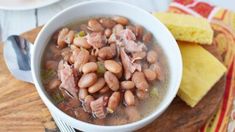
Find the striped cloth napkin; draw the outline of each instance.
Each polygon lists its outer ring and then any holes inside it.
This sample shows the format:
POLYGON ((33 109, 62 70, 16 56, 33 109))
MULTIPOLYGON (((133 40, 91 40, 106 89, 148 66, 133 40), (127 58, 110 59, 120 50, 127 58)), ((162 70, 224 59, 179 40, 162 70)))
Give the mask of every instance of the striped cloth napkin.
POLYGON ((169 7, 168 12, 180 13, 185 14, 207 18, 209 20, 214 31, 214 38, 213 43, 222 57, 224 65, 228 68, 228 72, 226 78, 226 86, 224 95, 222 100, 217 111, 200 130, 202 132, 226 132, 224 131, 235 132, 235 102, 234 98, 235 94, 235 41, 235 13, 226 9, 221 8, 210 4, 205 2, 194 0, 173 0, 169 7))

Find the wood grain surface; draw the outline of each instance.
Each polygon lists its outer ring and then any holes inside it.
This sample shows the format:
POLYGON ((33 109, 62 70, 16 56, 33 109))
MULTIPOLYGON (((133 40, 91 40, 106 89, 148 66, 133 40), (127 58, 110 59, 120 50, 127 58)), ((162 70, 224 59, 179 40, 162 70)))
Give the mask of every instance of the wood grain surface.
MULTIPOLYGON (((8 70, 4 61, 3 54, 3 44, 0 44, 0 65, 1 63, 0 72, 0 132, 35 132, 52 131, 56 131, 56 126, 48 110, 44 104, 41 100, 34 86, 34 85, 17 80, 12 76, 8 70)), ((31 31, 26 33, 21 36, 23 36, 32 42, 33 42, 40 28, 31 31)))
MULTIPOLYGON (((3 59, 3 46, 4 45, 0 44, 0 65, 1 63, 0 72, 1 76, 0 77, 0 132, 22 132, 41 132, 49 130, 56 131, 56 126, 52 119, 50 114, 38 95, 36 90, 32 84, 30 84, 16 80, 10 73, 7 68, 3 59)), ((195 108, 191 108, 182 101, 177 97, 174 100, 168 109, 157 119, 153 122, 147 126, 138 131, 145 131, 150 132, 155 131, 159 132, 172 131, 189 131, 195 132, 212 116, 221 100, 224 92, 225 81, 225 77, 222 77, 213 88, 209 92, 199 103, 195 108)), ((33 43, 37 34, 41 28, 37 28, 32 30, 21 35, 33 43)), ((215 48, 206 47, 212 53, 219 58, 216 54, 215 48)))

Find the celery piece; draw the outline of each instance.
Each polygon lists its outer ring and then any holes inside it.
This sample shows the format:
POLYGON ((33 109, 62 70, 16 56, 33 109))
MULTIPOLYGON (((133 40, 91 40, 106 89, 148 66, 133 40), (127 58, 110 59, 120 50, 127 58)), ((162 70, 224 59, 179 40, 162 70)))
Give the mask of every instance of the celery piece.
POLYGON ((152 87, 154 88, 151 88, 150 92, 150 96, 153 97, 158 97, 158 93, 159 95, 157 87, 152 87))
POLYGON ((47 81, 52 78, 56 75, 56 71, 52 69, 47 69, 49 70, 41 70, 41 78, 43 83, 49 82, 47 81))
POLYGON ((104 74, 106 71, 105 67, 103 62, 99 61, 97 63, 98 66, 97 73, 100 75, 104 74))
POLYGON ((58 90, 52 94, 52 98, 55 104, 57 104, 63 101, 64 101, 64 97, 60 91, 58 90))
POLYGON ((75 34, 75 38, 78 37, 82 37, 86 36, 86 35, 85 31, 81 31, 75 34))
POLYGON ((81 31, 78 33, 80 37, 84 37, 86 35, 85 31, 81 31))

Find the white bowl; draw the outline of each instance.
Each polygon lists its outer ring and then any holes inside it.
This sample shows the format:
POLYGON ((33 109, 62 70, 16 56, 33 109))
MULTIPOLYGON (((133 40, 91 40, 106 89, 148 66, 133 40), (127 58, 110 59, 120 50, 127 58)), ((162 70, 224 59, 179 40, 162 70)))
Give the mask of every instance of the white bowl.
POLYGON ((50 110, 52 112, 58 116, 61 120, 65 122, 69 125, 77 129, 84 131, 103 131, 101 132, 110 131, 130 131, 138 129, 148 124, 157 118, 160 114, 164 112, 176 95, 181 81, 182 73, 182 64, 181 55, 177 44, 171 33, 168 30, 163 24, 149 13, 144 10, 134 6, 124 3, 120 2, 108 1, 98 0, 100 1, 92 1, 80 3, 62 11, 51 19, 43 28, 37 37, 35 44, 33 55, 31 63, 32 69, 33 79, 38 92, 43 101, 50 110), (118 15, 126 17, 135 23, 140 24, 153 34, 156 39, 158 43, 162 48, 168 60, 169 68, 169 83, 167 88, 167 92, 163 99, 155 111, 148 116, 138 121, 131 123, 123 125, 115 126, 105 126, 95 125, 78 120, 66 114, 59 109, 49 100, 48 95, 45 90, 40 79, 40 64, 43 52, 47 44, 53 33, 62 27, 84 18, 92 17, 97 16, 105 16, 109 16, 118 15))

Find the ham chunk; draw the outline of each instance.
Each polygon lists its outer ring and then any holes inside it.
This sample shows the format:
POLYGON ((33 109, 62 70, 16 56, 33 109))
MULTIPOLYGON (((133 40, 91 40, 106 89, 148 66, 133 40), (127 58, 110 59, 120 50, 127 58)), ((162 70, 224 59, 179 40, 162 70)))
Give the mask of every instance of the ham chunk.
POLYGON ((72 98, 77 98, 77 94, 78 90, 75 83, 75 78, 73 74, 73 70, 70 65, 69 66, 67 62, 63 62, 63 66, 61 61, 60 63, 58 73, 59 71, 59 75, 60 77, 62 84, 61 82, 60 88, 65 89, 72 98))
POLYGON ((106 113, 105 106, 106 106, 108 101, 108 97, 100 96, 102 97, 100 97, 97 99, 91 102, 90 105, 92 112, 92 114, 96 117, 100 119, 102 119, 106 117, 106 113))
POLYGON ((125 29, 121 31, 117 34, 122 40, 127 41, 132 40, 136 40, 136 37, 134 33, 129 29, 125 29))
POLYGON ((106 45, 107 41, 106 37, 104 35, 103 36, 101 32, 94 32, 90 34, 89 34, 86 36, 87 38, 88 45, 89 43, 94 49, 95 47, 95 49, 104 47, 106 45))
POLYGON ((126 30, 122 30, 119 34, 118 32, 118 38, 120 38, 121 42, 122 40, 125 46, 125 49, 129 52, 141 52, 145 50, 146 50, 146 46, 142 43, 138 42, 138 43, 135 42, 136 38, 135 34, 129 29, 124 29, 126 30))
POLYGON ((120 52, 122 64, 123 64, 125 77, 126 80, 130 79, 133 72, 134 73, 136 70, 137 69, 139 71, 141 71, 141 65, 137 63, 133 63, 131 62, 131 58, 127 55, 123 48, 119 49, 121 50, 120 52))

